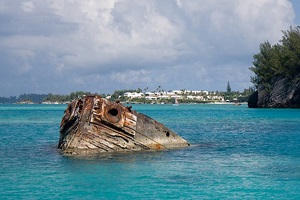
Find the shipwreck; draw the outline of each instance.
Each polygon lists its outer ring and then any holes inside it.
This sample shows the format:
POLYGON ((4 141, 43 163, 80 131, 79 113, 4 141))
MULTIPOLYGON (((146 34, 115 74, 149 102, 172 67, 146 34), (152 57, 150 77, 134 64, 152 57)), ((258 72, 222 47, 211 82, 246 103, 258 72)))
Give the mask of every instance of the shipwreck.
POLYGON ((118 101, 114 102, 99 96, 86 96, 81 99, 76 99, 71 102, 66 109, 60 125, 60 135, 58 147, 65 154, 101 153, 107 152, 126 151, 159 150, 186 147, 190 144, 184 139, 162 124, 147 116, 134 110, 129 106, 125 106, 118 101))

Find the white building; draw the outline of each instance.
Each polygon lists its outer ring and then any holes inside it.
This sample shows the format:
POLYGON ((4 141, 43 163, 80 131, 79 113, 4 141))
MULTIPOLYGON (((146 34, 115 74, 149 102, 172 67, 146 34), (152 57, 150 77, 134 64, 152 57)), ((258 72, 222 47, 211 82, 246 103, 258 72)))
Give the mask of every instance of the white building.
POLYGON ((148 100, 157 100, 157 97, 155 96, 146 96, 145 99, 148 100))
POLYGON ((181 90, 172 90, 173 93, 178 95, 179 94, 183 94, 183 91, 181 90))
POLYGON ((141 98, 145 95, 143 93, 131 92, 126 92, 124 95, 124 97, 127 97, 132 99, 133 98, 141 98))

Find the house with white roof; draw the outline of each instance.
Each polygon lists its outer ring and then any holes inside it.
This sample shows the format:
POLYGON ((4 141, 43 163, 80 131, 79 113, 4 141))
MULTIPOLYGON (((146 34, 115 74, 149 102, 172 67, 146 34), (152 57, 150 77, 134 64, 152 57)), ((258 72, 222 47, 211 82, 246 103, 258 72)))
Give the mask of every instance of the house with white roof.
POLYGON ((132 99, 133 98, 141 98, 145 95, 143 93, 131 92, 126 92, 124 95, 124 97, 127 97, 132 99))
POLYGON ((145 96, 151 96, 156 95, 152 92, 147 92, 146 91, 145 96))
POLYGON ((173 90, 171 91, 175 94, 183 94, 183 91, 181 90, 173 90))

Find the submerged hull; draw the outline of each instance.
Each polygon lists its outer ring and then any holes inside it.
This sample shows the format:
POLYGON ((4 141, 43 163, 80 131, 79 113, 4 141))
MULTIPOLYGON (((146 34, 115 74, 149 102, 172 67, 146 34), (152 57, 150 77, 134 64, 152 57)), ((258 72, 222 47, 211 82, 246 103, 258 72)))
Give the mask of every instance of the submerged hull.
POLYGON ((77 99, 71 102, 65 111, 65 113, 60 126, 60 136, 58 148, 61 149, 63 153, 69 154, 96 153, 122 151, 160 150, 163 149, 179 148, 189 146, 189 143, 164 125, 145 115, 137 112, 117 102, 112 102, 99 96, 87 96, 82 99, 77 99))

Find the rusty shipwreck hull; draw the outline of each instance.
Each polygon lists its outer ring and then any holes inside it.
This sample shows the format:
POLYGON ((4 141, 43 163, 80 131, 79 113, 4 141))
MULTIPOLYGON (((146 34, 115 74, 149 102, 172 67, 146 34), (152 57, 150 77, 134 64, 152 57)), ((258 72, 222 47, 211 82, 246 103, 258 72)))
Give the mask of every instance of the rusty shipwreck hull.
POLYGON ((74 99, 68 106, 63 117, 60 128, 60 137, 58 147, 63 153, 68 154, 96 153, 122 151, 158 150, 184 147, 189 146, 189 143, 164 125, 145 115, 132 110, 120 103, 110 101, 99 96, 87 96, 82 99, 74 99))

